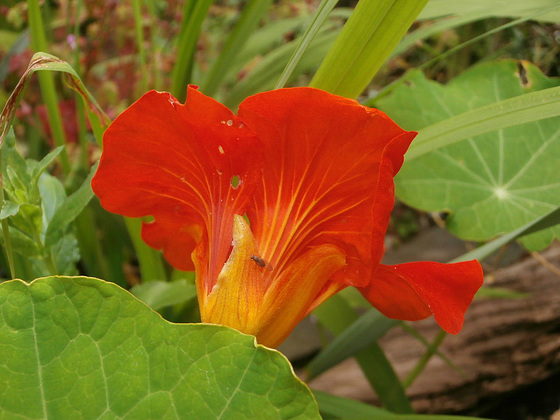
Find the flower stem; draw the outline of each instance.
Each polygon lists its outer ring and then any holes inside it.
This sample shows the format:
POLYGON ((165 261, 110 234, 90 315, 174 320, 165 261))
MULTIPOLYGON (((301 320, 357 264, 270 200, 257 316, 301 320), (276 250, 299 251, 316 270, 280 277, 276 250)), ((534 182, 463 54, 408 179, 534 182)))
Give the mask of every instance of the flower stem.
MULTIPOLYGON (((53 138, 56 146, 62 146, 66 144, 66 140, 61 117, 58 105, 58 100, 55 87, 53 75, 49 72, 41 72, 38 74, 40 87, 45 104, 53 138)), ((28 0, 29 23, 31 35, 31 41, 33 52, 47 51, 47 41, 45 36, 44 27, 38 0, 28 0)), ((64 148, 60 155, 60 161, 65 174, 70 173, 70 164, 66 148, 64 148)))
POLYGON ((146 53, 144 45, 143 25, 142 18, 141 4, 141 0, 133 0, 132 3, 134 15, 136 42, 138 50, 138 56, 141 76, 140 81, 140 88, 142 92, 146 92, 148 89, 148 81, 149 73, 146 64, 146 53))
POLYGON ((427 364, 447 335, 447 334, 444 330, 440 330, 433 342, 431 347, 427 349, 419 360, 414 368, 403 381, 402 384, 405 389, 409 387, 418 376, 424 369, 427 364))
MULTIPOLYGON (((377 343, 374 343, 354 355, 368 381, 379 397, 384 407, 396 413, 413 413, 413 409, 397 376, 381 348, 377 343)), ((335 295, 326 301, 313 312, 319 319, 321 323, 329 329, 333 334, 338 335, 342 333, 345 329, 358 319, 358 315, 346 301, 340 295, 335 295)))

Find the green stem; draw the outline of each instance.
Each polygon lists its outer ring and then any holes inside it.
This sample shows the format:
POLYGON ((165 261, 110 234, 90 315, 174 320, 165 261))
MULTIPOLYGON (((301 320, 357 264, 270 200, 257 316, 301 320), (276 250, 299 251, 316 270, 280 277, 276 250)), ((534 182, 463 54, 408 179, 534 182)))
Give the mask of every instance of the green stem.
POLYGON ((99 241, 94 239, 98 236, 97 234, 95 221, 91 207, 86 207, 77 217, 75 221, 76 232, 81 255, 87 271, 88 275, 104 279, 109 280, 109 271, 107 262, 99 241))
POLYGON ((279 79, 274 88, 275 89, 279 89, 284 87, 300 60, 320 29, 330 13, 335 6, 338 0, 322 0, 315 13, 311 24, 307 28, 296 49, 290 59, 287 66, 284 69, 279 79))
MULTIPOLYGON (((85 123, 85 108, 83 103, 80 99, 75 101, 77 123, 78 125, 78 137, 80 145, 80 161, 81 167, 85 170, 89 166, 87 150, 86 121, 85 123)), ((75 8, 73 34, 76 43, 79 37, 79 18, 82 7, 82 0, 77 0, 75 8)), ((73 66, 76 73, 81 77, 81 70, 79 48, 76 46, 73 51, 73 66)))
POLYGON ((167 277, 164 265, 161 258, 161 253, 150 247, 144 243, 141 237, 141 230, 142 220, 139 218, 125 218, 125 223, 135 249, 139 264, 142 281, 145 282, 157 280, 166 281, 167 277))
POLYGON ((40 254, 42 258, 46 265, 49 272, 48 275, 54 275, 58 274, 58 272, 52 251, 52 247, 45 249, 41 236, 39 232, 35 227, 35 225, 32 220, 27 220, 27 225, 33 227, 33 233, 35 242, 39 248, 40 254))
MULTIPOLYGON (((413 413, 412 407, 398 378, 391 365, 380 346, 376 342, 356 354, 355 358, 368 381, 379 397, 384 407, 396 413, 413 413)), ((339 335, 350 325, 360 317, 357 314, 347 302, 340 295, 335 295, 325 302, 313 312, 319 319, 321 323, 325 326, 335 335, 339 335)))
POLYGON ((151 64, 152 74, 153 79, 151 88, 157 89, 158 91, 161 83, 161 79, 160 70, 157 65, 160 61, 159 57, 161 48, 157 48, 157 42, 156 29, 158 26, 156 20, 156 16, 155 1, 148 1, 148 7, 150 18, 150 50, 149 55, 151 60, 151 64))
MULTIPOLYGON (((56 146, 62 146, 66 145, 66 140, 61 117, 58 105, 58 100, 53 75, 49 72, 39 72, 38 77, 43 98, 46 108, 52 135, 56 146)), ((27 0, 29 19, 29 23, 31 35, 31 44, 34 52, 47 51, 47 41, 45 35, 44 27, 38 0, 27 0)), ((60 155, 60 161, 65 174, 70 173, 70 164, 66 148, 64 148, 60 155)))
POLYGON ((179 101, 185 101, 187 86, 191 78, 193 58, 195 51, 198 38, 202 23, 213 0, 192 0, 185 2, 181 29, 177 45, 177 56, 172 75, 172 83, 171 92, 179 101))
POLYGON ((228 34, 224 45, 219 56, 214 62, 206 74, 204 81, 201 84, 201 90, 207 95, 212 96, 218 89, 221 82, 228 72, 229 67, 243 47, 257 26, 261 18, 268 10, 272 2, 271 0, 248 0, 243 8, 242 12, 232 31, 228 34))
POLYGON ((408 388, 418 376, 424 369, 427 364, 447 335, 447 334, 444 330, 440 330, 432 343, 432 346, 426 350, 413 369, 403 381, 402 384, 404 388, 408 388))
POLYGON ((141 76, 140 81, 140 88, 142 92, 146 92, 148 89, 148 81, 149 73, 146 67, 146 53, 144 43, 143 27, 141 7, 141 0, 132 0, 132 3, 134 15, 136 42, 138 50, 138 54, 140 69, 141 76))

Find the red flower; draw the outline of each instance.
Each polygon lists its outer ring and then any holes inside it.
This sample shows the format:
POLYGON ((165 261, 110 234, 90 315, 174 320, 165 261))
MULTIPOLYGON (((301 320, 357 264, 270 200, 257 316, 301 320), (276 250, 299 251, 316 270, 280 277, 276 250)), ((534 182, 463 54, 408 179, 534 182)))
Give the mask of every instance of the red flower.
POLYGON ((382 112, 362 106, 354 101, 311 88, 282 89, 252 96, 241 104, 237 115, 190 86, 186 103, 182 105, 168 93, 150 91, 119 116, 105 133, 103 153, 98 171, 91 184, 106 210, 130 217, 153 216, 154 222, 143 224, 143 239, 152 247, 163 250, 165 257, 176 268, 195 271, 202 322, 223 324, 256 336, 260 343, 274 347, 283 341, 299 321, 330 296, 350 285, 357 287, 372 304, 389 317, 416 321, 433 314, 442 328, 451 333, 458 333, 462 327, 464 314, 483 279, 480 265, 475 261, 449 265, 427 262, 388 266, 380 265, 384 249, 384 237, 394 200, 393 178, 401 166, 404 154, 416 133, 403 131, 382 112))

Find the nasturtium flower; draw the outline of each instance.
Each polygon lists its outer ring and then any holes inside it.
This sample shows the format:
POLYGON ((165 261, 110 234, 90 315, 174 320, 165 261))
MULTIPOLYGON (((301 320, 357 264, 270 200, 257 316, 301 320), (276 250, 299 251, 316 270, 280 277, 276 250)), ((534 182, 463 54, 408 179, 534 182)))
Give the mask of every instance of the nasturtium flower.
POLYGON ((251 96, 242 103, 236 116, 229 109, 189 86, 186 104, 181 104, 168 93, 150 91, 117 117, 104 135, 104 149, 92 186, 105 210, 131 217, 151 216, 152 220, 143 224, 142 237, 148 245, 161 250, 171 265, 181 270, 194 270, 202 322, 226 325, 256 336, 260 344, 275 347, 284 340, 300 320, 332 295, 349 286, 355 286, 376 308, 389 317, 407 320, 419 320, 432 315, 444 330, 455 334, 461 330, 465 312, 483 281, 481 266, 475 261, 452 264, 420 262, 389 266, 381 264, 384 248, 384 237, 394 202, 394 176, 402 165, 405 152, 416 133, 404 131, 382 112, 313 88, 280 89, 251 96))

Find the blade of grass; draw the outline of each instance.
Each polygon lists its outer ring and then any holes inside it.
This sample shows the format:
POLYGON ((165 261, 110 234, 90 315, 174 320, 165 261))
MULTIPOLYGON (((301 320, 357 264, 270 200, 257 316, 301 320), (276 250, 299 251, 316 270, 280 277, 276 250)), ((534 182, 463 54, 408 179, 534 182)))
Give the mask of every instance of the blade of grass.
POLYGON ((354 98, 360 95, 421 11, 428 0, 381 0, 377 1, 360 1, 332 48, 315 75, 310 85, 343 96, 354 98))
MULTIPOLYGON (((102 249, 100 241, 93 239, 98 237, 92 208, 89 204, 77 216, 74 223, 75 230, 81 257, 84 265, 89 276, 105 279, 110 279, 107 261, 102 249)), ((78 135, 81 150, 80 163, 83 171, 85 172, 89 166, 88 149, 88 144, 86 132, 85 111, 85 107, 83 101, 75 101, 77 119, 79 128, 78 135)), ((75 41, 79 40, 81 19, 80 18, 83 4, 83 0, 77 0, 74 5, 74 20, 73 33, 75 41)), ((80 49, 76 47, 73 50, 73 68, 76 74, 81 77, 80 49)), ((98 136, 101 136, 100 132, 102 128, 98 127, 98 136)))
POLYGON ((319 407, 321 413, 325 418, 346 419, 377 419, 382 420, 386 419, 395 420, 489 420, 480 418, 450 415, 445 415, 429 414, 425 415, 411 414, 398 414, 390 412, 381 408, 358 401, 329 394, 321 391, 312 390, 319 407))
POLYGON ((440 54, 417 68, 418 70, 423 69, 448 56, 478 41, 508 28, 538 17, 546 14, 552 11, 560 10, 560 2, 558 2, 552 6, 541 9, 534 13, 512 21, 494 28, 480 35, 466 41, 440 54))
MULTIPOLYGON (((275 48, 278 48, 285 43, 286 34, 296 34, 295 39, 296 43, 300 38, 300 33, 302 34, 309 25, 313 16, 299 16, 292 18, 284 19, 270 22, 254 31, 252 35, 247 41, 242 49, 228 67, 223 83, 229 85, 233 85, 237 83, 240 72, 247 64, 259 57, 265 56, 275 48)), ((340 24, 334 20, 347 20, 351 14, 352 9, 346 8, 336 8, 331 11, 330 18, 322 28, 320 32, 327 31, 333 29, 339 30, 340 24)), ((314 46, 307 50, 307 52, 301 60, 305 62, 305 57, 315 50, 314 46)), ((321 58, 321 60, 326 56, 326 52, 321 58)), ((315 69, 318 68, 319 61, 315 69)), ((284 67, 287 60, 283 63, 284 67)))
POLYGON ((308 374, 309 380, 317 376, 346 359, 354 355, 379 339, 389 330, 399 322, 391 319, 384 316, 375 309, 371 309, 360 317, 346 328, 314 358, 309 363, 305 369, 308 374))
POLYGON ((142 281, 147 282, 156 280, 167 281, 167 276, 160 252, 148 246, 141 238, 141 233, 142 219, 138 218, 124 218, 126 226, 133 244, 139 264, 142 281))
POLYGON ((180 33, 177 42, 177 58, 172 73, 171 93, 180 101, 184 101, 186 97, 187 86, 191 78, 193 59, 202 23, 205 18, 209 8, 213 0, 190 0, 185 3, 180 33))
MULTIPOLYGON (((535 13, 535 11, 554 4, 557 0, 533 0, 529 2, 517 2, 498 0, 491 0, 468 2, 461 0, 431 0, 418 17, 419 20, 433 19, 453 15, 461 15, 465 14, 476 13, 483 9, 489 11, 488 17, 523 17, 535 13)), ((554 18, 552 13, 549 15, 543 16, 544 20, 554 22, 558 21, 558 18, 554 18)))
MULTIPOLYGON (((535 19, 542 15, 558 9, 560 4, 559 0, 545 0, 541 7, 527 9, 527 5, 522 3, 505 5, 501 2, 499 7, 495 4, 489 7, 481 7, 479 6, 467 11, 458 9, 453 12, 459 14, 454 16, 446 16, 438 21, 411 32, 405 36, 395 49, 392 51, 391 56, 400 54, 420 40, 436 34, 442 31, 460 26, 475 21, 485 19, 491 17, 506 16, 510 16, 513 11, 522 12, 521 19, 508 23, 483 34, 479 37, 484 37, 513 25, 521 23, 529 19, 535 19)), ((422 11, 421 16, 434 3, 433 1, 422 11)), ((467 46, 462 44, 454 48, 467 46)), ((478 40, 482 38, 475 38, 478 40)))
POLYGON ((298 45, 273 89, 278 89, 284 87, 297 65, 326 20, 338 1, 339 0, 322 0, 317 9, 314 15, 311 23, 307 28, 298 45))
POLYGON ((272 0, 249 0, 243 8, 242 12, 231 33, 229 34, 220 54, 210 68, 201 84, 201 90, 207 95, 212 96, 218 89, 221 82, 226 75, 229 67, 254 31, 263 15, 268 11, 272 3, 272 0))
MULTIPOLYGON (((297 45, 297 41, 293 41, 274 50, 265 56, 261 62, 256 66, 250 74, 231 88, 223 103, 231 109, 235 108, 246 97, 259 92, 273 88, 274 81, 281 73, 297 45)), ((294 76, 308 70, 316 68, 336 38, 338 31, 335 30, 331 32, 322 32, 314 39, 311 47, 299 63, 292 75, 294 76)))
MULTIPOLYGON (((387 359, 383 351, 377 343, 372 343, 366 348, 357 353, 355 357, 368 381, 379 397, 384 407, 394 412, 401 413, 413 413, 412 408, 403 388, 390 363, 387 359)), ((340 335, 354 322, 358 319, 358 315, 344 300, 341 296, 335 295, 325 302, 312 313, 317 316, 321 323, 335 335, 340 335)))
POLYGON ((494 9, 483 9, 483 10, 473 12, 458 16, 448 17, 442 19, 429 25, 424 26, 405 35, 401 41, 391 53, 390 58, 404 52, 419 41, 439 33, 445 30, 451 29, 472 22, 484 19, 490 17, 490 12, 494 9))
POLYGON ((358 401, 337 396, 316 390, 312 390, 314 396, 319 406, 320 411, 323 416, 329 415, 336 418, 351 419, 349 418, 362 419, 384 419, 395 414, 381 408, 358 401))
POLYGON ((110 280, 110 276, 106 258, 101 247, 100 241, 96 239, 98 236, 95 221, 91 207, 86 207, 77 217, 75 221, 76 235, 78 242, 82 259, 87 271, 88 276, 95 277, 103 279, 110 280))
POLYGON ((140 69, 140 88, 141 92, 146 92, 148 89, 148 81, 149 73, 146 64, 146 53, 144 44, 143 23, 142 12, 141 8, 142 4, 141 0, 132 0, 132 5, 134 17, 135 35, 138 52, 138 58, 140 69))
MULTIPOLYGON (((79 165, 85 173, 89 165, 88 158, 88 151, 86 133, 85 110, 83 102, 79 101, 75 101, 76 115, 78 130, 78 138, 81 151, 79 165)), ((74 24, 72 30, 75 44, 72 48, 73 52, 73 68, 77 75, 81 76, 80 50, 77 46, 77 41, 80 35, 80 17, 82 9, 82 0, 77 0, 74 5, 73 13, 74 19, 74 24)), ((72 16, 72 13, 69 9, 68 16, 72 16)), ((69 3, 68 7, 71 7, 69 3)))
POLYGON ((159 90, 161 82, 161 73, 159 68, 157 64, 160 60, 159 57, 162 49, 158 46, 157 40, 158 38, 156 30, 157 26, 156 5, 154 1, 148 1, 148 9, 150 17, 150 58, 152 62, 151 68, 153 80, 152 81, 152 88, 159 90))
MULTIPOLYGON (((56 146, 66 146, 66 140, 59 108, 58 107, 58 100, 53 75, 49 73, 39 73, 39 79, 40 87, 45 104, 52 135, 56 146)), ((27 2, 29 17, 29 23, 31 38, 31 45, 34 52, 46 52, 48 48, 44 28, 41 12, 38 0, 28 0, 27 2)), ((65 174, 70 173, 70 165, 67 151, 65 148, 60 155, 60 161, 65 174)))
POLYGON ((478 36, 462 43, 448 50, 429 61, 419 66, 414 70, 405 74, 405 75, 386 86, 372 97, 368 98, 362 102, 364 106, 375 107, 376 101, 388 95, 396 88, 407 81, 410 74, 413 74, 413 71, 418 71, 425 68, 450 55, 486 37, 513 26, 538 17, 555 10, 560 10, 560 2, 556 2, 554 6, 538 10, 537 12, 532 14, 497 27, 478 36))
POLYGON ((419 133, 406 155, 408 161, 440 148, 483 133, 538 120, 553 117, 560 115, 560 87, 553 87, 511 98, 474 109, 419 130, 419 133))

